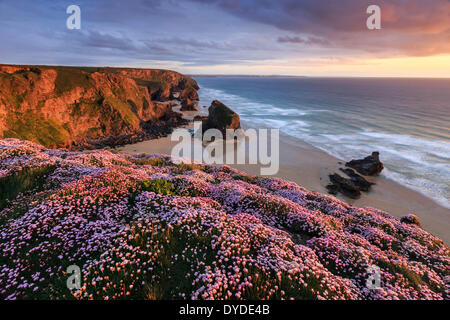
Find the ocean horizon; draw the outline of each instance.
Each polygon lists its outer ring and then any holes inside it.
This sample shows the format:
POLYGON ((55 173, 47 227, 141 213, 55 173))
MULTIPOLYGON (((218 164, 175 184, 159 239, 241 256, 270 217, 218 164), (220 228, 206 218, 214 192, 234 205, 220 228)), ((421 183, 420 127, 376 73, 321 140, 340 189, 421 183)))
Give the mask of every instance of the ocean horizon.
POLYGON ((279 128, 281 134, 309 144, 329 154, 345 161, 366 156, 373 151, 379 151, 385 167, 382 175, 430 198, 446 208, 450 207, 450 79, 402 78, 332 78, 249 76, 209 76, 194 76, 200 87, 200 106, 208 106, 212 100, 217 99, 228 105, 240 115, 242 121, 249 127, 279 128))

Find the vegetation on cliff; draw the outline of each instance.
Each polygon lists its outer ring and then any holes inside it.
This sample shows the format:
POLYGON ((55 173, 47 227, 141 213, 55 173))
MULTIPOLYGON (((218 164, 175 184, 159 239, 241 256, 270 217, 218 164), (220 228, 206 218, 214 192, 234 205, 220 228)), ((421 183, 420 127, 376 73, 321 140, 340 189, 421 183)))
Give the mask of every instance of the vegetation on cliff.
POLYGON ((167 156, 116 154, 101 150, 78 152, 46 149, 40 145, 15 139, 0 139, 0 297, 10 299, 24 298, 31 299, 272 299, 448 299, 449 249, 443 242, 414 224, 403 222, 378 209, 353 207, 330 196, 310 192, 294 183, 279 179, 250 176, 225 166, 219 168, 198 164, 176 164, 167 156), (76 291, 66 288, 67 267, 71 265, 79 265, 82 273, 82 287, 76 291), (369 266, 380 267, 380 289, 369 289, 366 284, 369 266))
POLYGON ((198 86, 194 80, 177 72, 165 70, 118 68, 23 66, 0 65, 0 138, 19 138, 37 142, 48 147, 82 147, 104 143, 111 144, 121 141, 119 138, 124 136, 153 134, 147 130, 150 124, 160 124, 160 127, 169 127, 181 121, 166 102, 177 96, 181 103, 197 98, 198 86))

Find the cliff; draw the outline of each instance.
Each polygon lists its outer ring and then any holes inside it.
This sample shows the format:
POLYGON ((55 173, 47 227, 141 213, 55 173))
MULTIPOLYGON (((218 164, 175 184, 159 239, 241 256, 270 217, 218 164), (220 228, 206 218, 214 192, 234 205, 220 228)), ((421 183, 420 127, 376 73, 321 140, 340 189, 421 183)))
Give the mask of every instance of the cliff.
POLYGON ((198 86, 195 80, 174 71, 146 69, 77 67, 21 66, 0 65, 0 138, 16 138, 34 141, 48 147, 59 147, 78 148, 98 146, 105 144, 112 145, 135 139, 153 137, 170 133, 172 127, 183 123, 178 114, 174 113, 167 101, 178 98, 182 104, 187 99, 198 98, 197 94, 198 86), (180 95, 184 92, 190 92, 190 95, 180 95))
POLYGON ((0 139, 0 297, 11 299, 269 299, 449 299, 448 279, 450 260, 450 249, 439 239, 422 229, 410 219, 400 220, 378 209, 353 207, 330 196, 308 191, 294 183, 280 179, 251 176, 225 166, 215 167, 199 164, 176 164, 168 157, 163 156, 115 154, 104 150, 73 152, 62 150, 48 150, 34 143, 12 139, 0 139), (77 265, 81 270, 81 288, 70 290, 66 287, 67 267, 77 265), (367 286, 371 271, 378 268, 380 281, 377 287, 367 286))

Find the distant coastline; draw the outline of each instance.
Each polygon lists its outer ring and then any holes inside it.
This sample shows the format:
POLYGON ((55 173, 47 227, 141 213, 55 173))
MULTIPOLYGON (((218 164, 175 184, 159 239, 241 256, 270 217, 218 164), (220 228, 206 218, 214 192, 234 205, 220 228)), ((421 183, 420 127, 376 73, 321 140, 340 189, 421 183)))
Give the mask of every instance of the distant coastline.
POLYGON ((188 74, 188 76, 193 77, 238 77, 259 78, 308 78, 308 76, 285 75, 261 75, 241 74, 234 74, 230 75, 224 74, 188 74))
POLYGON ((294 78, 317 79, 401 79, 408 80, 406 79, 417 80, 450 80, 450 76, 448 77, 413 77, 391 76, 388 77, 384 76, 324 76, 302 75, 291 75, 275 74, 271 75, 233 74, 187 74, 188 76, 192 77, 196 77, 227 78, 234 78, 232 77, 241 78, 294 78))

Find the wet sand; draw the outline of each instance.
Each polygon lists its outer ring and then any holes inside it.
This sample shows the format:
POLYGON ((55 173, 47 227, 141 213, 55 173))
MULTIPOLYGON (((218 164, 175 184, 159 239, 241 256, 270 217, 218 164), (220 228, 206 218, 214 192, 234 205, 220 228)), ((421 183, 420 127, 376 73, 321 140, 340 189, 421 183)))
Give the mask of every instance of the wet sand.
MULTIPOLYGON (((370 177, 366 179, 376 183, 368 193, 363 192, 361 198, 356 200, 338 194, 337 198, 357 207, 374 207, 388 212, 397 218, 409 213, 413 213, 419 217, 424 229, 439 237, 448 244, 450 243, 450 210, 438 204, 433 200, 415 191, 402 186, 394 181, 388 179, 382 174, 378 177, 370 177)), ((293 181, 309 190, 327 194, 326 186, 329 182, 328 175, 339 171, 341 159, 336 158, 306 143, 284 136, 280 136, 280 167, 278 172, 275 176, 288 180, 293 181)), ((169 137, 156 140, 145 141, 116 148, 117 152, 130 153, 171 154, 172 149, 178 142, 171 141, 169 137)), ((260 175, 260 165, 230 165, 235 168, 256 175, 260 175)), ((197 112, 190 112, 189 119, 194 116, 197 112)))

